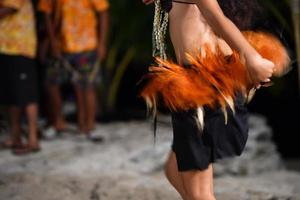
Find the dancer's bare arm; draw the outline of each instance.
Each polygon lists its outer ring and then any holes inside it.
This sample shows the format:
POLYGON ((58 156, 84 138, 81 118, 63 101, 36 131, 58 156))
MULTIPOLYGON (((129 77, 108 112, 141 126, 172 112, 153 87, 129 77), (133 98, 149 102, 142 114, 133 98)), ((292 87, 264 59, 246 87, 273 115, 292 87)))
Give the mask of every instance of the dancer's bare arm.
POLYGON ((199 9, 207 21, 216 33, 218 33, 231 47, 239 52, 241 56, 244 60, 248 69, 250 76, 254 84, 259 87, 261 82, 266 82, 270 81, 270 76, 271 78, 273 72, 274 64, 268 60, 262 58, 256 51, 247 41, 239 30, 223 13, 216 0, 193 0, 198 5, 199 9))
MULTIPOLYGON (((240 54, 242 59, 244 59, 245 63, 248 68, 249 73, 255 86, 259 87, 261 82, 269 82, 273 72, 274 64, 268 60, 262 58, 255 50, 247 41, 243 36, 239 30, 223 13, 217 1, 215 0, 180 0, 183 2, 195 3, 208 23, 216 33, 220 35, 233 49, 237 50, 240 54)), ((154 2, 154 0, 142 0, 146 4, 150 4, 154 2)))

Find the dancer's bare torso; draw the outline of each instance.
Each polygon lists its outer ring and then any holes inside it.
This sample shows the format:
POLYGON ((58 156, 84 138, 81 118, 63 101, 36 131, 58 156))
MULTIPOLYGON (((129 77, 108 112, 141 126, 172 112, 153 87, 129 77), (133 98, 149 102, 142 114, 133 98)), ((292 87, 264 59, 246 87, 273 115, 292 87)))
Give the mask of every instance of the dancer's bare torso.
POLYGON ((220 46, 222 51, 227 55, 231 54, 232 52, 229 46, 222 40, 218 37, 214 33, 211 28, 207 23, 205 19, 198 8, 196 4, 190 4, 178 3, 174 2, 173 7, 170 13, 170 34, 172 42, 176 55, 178 62, 183 63, 187 63, 186 54, 193 54, 199 51, 199 50, 203 44, 208 44, 213 51, 217 44, 220 46))

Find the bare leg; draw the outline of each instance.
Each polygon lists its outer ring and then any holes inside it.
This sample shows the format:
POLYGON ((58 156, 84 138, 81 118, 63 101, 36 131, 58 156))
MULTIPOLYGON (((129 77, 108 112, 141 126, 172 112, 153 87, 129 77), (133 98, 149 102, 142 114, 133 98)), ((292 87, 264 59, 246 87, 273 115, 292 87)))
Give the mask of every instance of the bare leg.
POLYGON ((86 117, 85 100, 84 95, 85 95, 84 91, 80 86, 75 84, 74 87, 75 92, 77 101, 77 118, 80 132, 87 133, 86 121, 86 117))
POLYGON ((179 172, 178 170, 176 156, 174 152, 170 152, 169 157, 166 163, 165 168, 165 173, 167 178, 172 185, 178 192, 184 200, 188 200, 185 189, 183 183, 182 177, 179 172))
POLYGON ((25 111, 27 116, 29 128, 29 135, 28 146, 35 148, 39 146, 38 143, 37 129, 38 111, 38 107, 36 103, 31 103, 33 104, 30 104, 25 107, 25 111))
POLYGON ((213 191, 213 171, 212 164, 210 164, 208 168, 208 169, 201 171, 197 170, 185 172, 182 172, 181 174, 183 181, 184 187, 189 200, 215 200, 215 198, 212 189, 213 191))
POLYGON ((49 102, 51 106, 50 107, 49 112, 51 120, 50 120, 53 124, 53 125, 57 130, 61 130, 65 128, 66 124, 65 120, 62 114, 62 101, 60 91, 60 89, 58 85, 49 84, 47 87, 49 102))
POLYGON ((86 93, 85 98, 86 96, 86 102, 85 100, 87 123, 87 128, 89 131, 93 129, 95 125, 96 109, 96 98, 95 89, 93 87, 89 87, 85 92, 86 93))
POLYGON ((10 115, 11 137, 11 141, 12 145, 20 145, 22 144, 21 131, 21 126, 20 122, 21 114, 21 108, 17 106, 11 106, 9 109, 10 115))

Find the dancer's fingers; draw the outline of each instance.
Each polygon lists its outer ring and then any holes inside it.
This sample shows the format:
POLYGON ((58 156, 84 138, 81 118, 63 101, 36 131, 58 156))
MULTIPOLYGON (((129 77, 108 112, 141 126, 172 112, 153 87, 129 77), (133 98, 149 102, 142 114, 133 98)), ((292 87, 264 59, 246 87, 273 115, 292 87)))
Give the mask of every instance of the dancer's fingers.
POLYGON ((262 82, 261 85, 263 87, 269 87, 273 85, 273 83, 270 79, 269 81, 262 82))
POLYGON ((267 83, 271 81, 271 80, 272 79, 268 78, 263 81, 261 82, 263 83, 267 83))

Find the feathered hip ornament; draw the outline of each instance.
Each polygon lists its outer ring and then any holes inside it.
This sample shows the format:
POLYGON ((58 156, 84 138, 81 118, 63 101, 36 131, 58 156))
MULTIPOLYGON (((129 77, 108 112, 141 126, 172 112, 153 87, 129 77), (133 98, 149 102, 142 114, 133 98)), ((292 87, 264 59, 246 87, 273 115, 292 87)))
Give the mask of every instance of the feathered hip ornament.
MULTIPOLYGON (((233 54, 225 57, 218 46, 216 51, 212 51, 208 45, 203 45, 197 56, 188 56, 189 66, 181 66, 171 61, 164 60, 156 58, 157 66, 150 66, 148 74, 144 77, 147 82, 140 94, 146 101, 148 108, 155 111, 157 106, 158 102, 162 102, 166 107, 172 111, 188 110, 204 106, 208 106, 212 108, 216 106, 220 106, 225 110, 226 106, 230 106, 233 110, 233 100, 236 92, 242 92, 247 98, 253 86, 245 66, 241 61, 237 52, 233 51, 233 54), (205 52, 205 56, 201 53, 203 51, 205 52)), ((290 60, 286 49, 278 39, 269 33, 261 32, 245 31, 243 34, 249 42, 258 52, 263 57, 271 61, 275 64, 275 69, 274 76, 281 76, 287 72, 290 60)))

